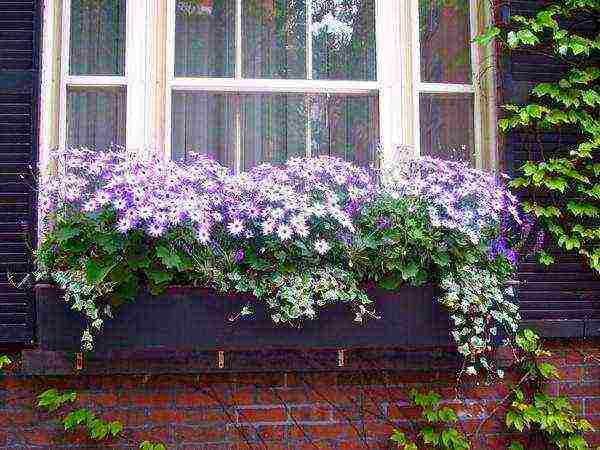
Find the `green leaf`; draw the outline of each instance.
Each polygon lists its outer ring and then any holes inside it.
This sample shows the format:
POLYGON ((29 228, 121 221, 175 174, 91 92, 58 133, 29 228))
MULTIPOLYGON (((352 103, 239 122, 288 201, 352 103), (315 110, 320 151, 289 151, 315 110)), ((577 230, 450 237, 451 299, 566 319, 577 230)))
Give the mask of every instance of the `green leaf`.
POLYGON ((497 27, 493 26, 487 29, 484 33, 474 38, 473 42, 479 45, 486 46, 490 44, 502 31, 497 27))
POLYGON ((6 355, 0 355, 0 369, 4 368, 6 366, 10 365, 12 362, 10 358, 6 355))
POLYGON ((114 421, 110 422, 109 427, 110 433, 114 436, 116 436, 123 431, 123 425, 121 422, 117 421, 114 421))
POLYGON ((164 246, 158 246, 156 250, 156 255, 168 269, 176 269, 181 270, 182 268, 183 262, 179 255, 177 254, 175 250, 164 246))
POLYGON ((423 440, 426 444, 431 444, 435 446, 439 445, 440 438, 440 434, 430 427, 424 427, 420 432, 420 434, 423 440))
POLYGON ((80 235, 80 231, 79 229, 68 226, 62 226, 55 232, 57 240, 62 243, 63 242, 80 235))
POLYGON ((111 270, 116 266, 116 262, 109 264, 103 264, 97 261, 91 259, 87 259, 85 263, 85 267, 86 279, 90 284, 96 284, 101 283, 111 270))
POLYGON ((557 368, 553 365, 549 363, 544 362, 537 364, 537 367, 540 373, 544 378, 549 379, 560 379, 560 375, 557 368))
POLYGON ((507 450, 525 450, 525 449, 521 443, 514 441, 512 441, 507 450))
POLYGON ((162 284, 170 282, 173 278, 173 275, 169 272, 157 269, 155 269, 147 272, 149 278, 156 284, 162 284))

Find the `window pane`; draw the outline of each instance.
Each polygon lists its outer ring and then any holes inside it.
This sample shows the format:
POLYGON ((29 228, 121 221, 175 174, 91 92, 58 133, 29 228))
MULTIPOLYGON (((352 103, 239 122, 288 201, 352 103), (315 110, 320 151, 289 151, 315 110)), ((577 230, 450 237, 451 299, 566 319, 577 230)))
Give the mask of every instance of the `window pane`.
POLYGON ((313 51, 313 79, 360 80, 376 80, 376 43, 375 20, 375 0, 313 0, 312 27, 313 51))
POLYGON ((306 6, 304 0, 243 0, 243 51, 243 75, 247 78, 306 78, 306 6))
POLYGON ((457 159, 469 161, 474 161, 474 99, 472 94, 420 94, 420 112, 421 154, 429 155, 449 159, 457 159))
POLYGON ((126 141, 126 87, 120 87, 100 88, 96 87, 67 87, 67 145, 75 147, 83 146, 100 150, 105 149, 112 144, 124 146, 126 141))
POLYGON ((421 82, 471 83, 470 22, 469 0, 419 0, 420 22, 421 82))
POLYGON ((262 162, 270 162, 281 163, 293 156, 304 156, 306 152, 306 133, 307 121, 305 95, 301 94, 243 94, 241 98, 242 142, 243 168, 247 169, 262 162))
POLYGON ((125 59, 126 37, 125 29, 126 17, 126 0, 71 0, 70 46, 70 73, 74 75, 125 75, 125 59))
POLYGON ((235 0, 178 0, 176 4, 175 37, 175 76, 182 77, 233 77, 235 72, 235 0))
POLYGON ((192 152, 210 155, 221 163, 230 167, 234 167, 235 129, 235 96, 231 94, 217 94, 211 93, 174 91, 172 97, 172 159, 184 159, 192 152))
POLYGON ((379 138, 379 121, 378 98, 377 94, 369 94, 367 95, 320 95, 311 97, 311 131, 312 153, 316 155, 326 155, 337 156, 360 165, 365 165, 375 160, 379 138))

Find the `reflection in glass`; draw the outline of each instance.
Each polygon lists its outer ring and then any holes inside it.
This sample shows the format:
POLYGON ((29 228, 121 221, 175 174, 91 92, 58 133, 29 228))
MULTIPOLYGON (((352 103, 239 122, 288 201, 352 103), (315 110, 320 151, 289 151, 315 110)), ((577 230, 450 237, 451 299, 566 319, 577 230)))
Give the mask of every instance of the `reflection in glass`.
POLYGON ((242 21, 243 25, 242 34, 243 76, 247 78, 306 78, 306 6, 304 0, 243 0, 242 21))
POLYGON ((315 95, 310 98, 310 106, 312 154, 336 156, 360 165, 366 165, 375 160, 379 138, 379 121, 378 98, 377 94, 369 94, 367 95, 315 95))
POLYGON ((126 37, 125 27, 126 19, 126 0, 71 0, 70 41, 70 63, 69 72, 73 75, 125 75, 125 59, 126 37))
POLYGON ((313 79, 358 80, 376 80, 376 43, 375 20, 375 0, 312 0, 312 24, 311 28, 313 43, 313 79))
POLYGON ((474 99, 472 94, 420 94, 420 132, 421 154, 449 159, 470 161, 474 161, 474 99))
POLYGON ((121 87, 67 87, 67 145, 73 147, 87 147, 93 149, 104 150, 113 144, 124 146, 126 139, 126 87, 121 87))
POLYGON ((457 83, 471 84, 470 18, 469 0, 419 0, 420 30, 421 82, 457 83))
POLYGON ((236 97, 231 94, 174 91, 172 97, 172 159, 185 159, 192 152, 210 155, 221 163, 230 167, 234 167, 235 131, 235 115, 236 97))
POLYGON ((182 77, 233 77, 235 70, 235 0, 176 0, 175 36, 175 76, 182 77))
POLYGON ((305 96, 301 94, 243 94, 241 98, 242 144, 243 168, 247 169, 262 162, 284 163, 288 158, 295 156, 304 156, 306 152, 306 109, 305 96))

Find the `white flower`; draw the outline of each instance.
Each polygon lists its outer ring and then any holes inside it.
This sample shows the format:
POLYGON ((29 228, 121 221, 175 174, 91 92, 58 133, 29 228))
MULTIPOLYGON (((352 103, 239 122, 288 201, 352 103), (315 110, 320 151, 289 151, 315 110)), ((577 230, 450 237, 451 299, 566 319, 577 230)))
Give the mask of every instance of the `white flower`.
POLYGON ((477 375, 477 370, 472 366, 468 366, 466 370, 466 373, 469 375, 477 375))
POLYGON ((293 232, 292 228, 285 224, 282 224, 277 227, 277 234, 279 238, 283 241, 285 241, 291 238, 293 234, 293 232))
POLYGON ((315 251, 321 255, 323 255, 329 251, 330 249, 330 245, 325 240, 321 239, 322 240, 317 240, 314 245, 315 251))
POLYGON ((198 241, 204 244, 206 244, 210 239, 210 234, 208 229, 203 227, 204 228, 199 228, 196 233, 196 237, 198 241))
POLYGON ((228 231, 233 235, 236 236, 241 234, 244 230, 244 223, 242 220, 236 219, 234 221, 230 222, 227 226, 228 231))

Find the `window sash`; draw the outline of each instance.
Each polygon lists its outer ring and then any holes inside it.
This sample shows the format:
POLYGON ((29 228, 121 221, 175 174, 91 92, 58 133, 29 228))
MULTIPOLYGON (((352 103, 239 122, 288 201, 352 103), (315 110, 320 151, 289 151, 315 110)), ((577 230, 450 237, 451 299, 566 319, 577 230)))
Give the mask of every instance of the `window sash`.
MULTIPOLYGON (((384 30, 379 24, 380 19, 385 11, 383 7, 384 0, 375 0, 375 15, 377 59, 377 81, 325 80, 313 80, 312 21, 312 1, 306 1, 306 43, 305 60, 307 79, 293 79, 243 78, 242 29, 242 0, 236 0, 235 39, 235 78, 183 77, 175 77, 175 29, 177 0, 167 0, 166 61, 166 81, 165 110, 164 157, 170 159, 172 154, 172 101, 173 92, 178 90, 195 91, 253 93, 264 93, 349 94, 379 92, 379 117, 392 113, 381 108, 389 108, 388 104, 382 101, 382 79, 380 71, 384 65, 380 46, 385 42, 382 38, 384 30)), ((241 171, 243 162, 242 147, 242 128, 239 105, 237 105, 235 121, 235 171, 241 171)), ((310 120, 307 115, 305 124, 306 132, 306 156, 311 155, 311 133, 310 120)), ((384 137, 381 119, 379 136, 384 137)))
POLYGON ((134 150, 143 148, 146 140, 145 136, 147 125, 147 97, 146 93, 147 61, 147 40, 144 33, 137 33, 137 31, 147 29, 148 17, 148 3, 144 0, 127 0, 126 17, 126 25, 125 72, 124 76, 118 75, 70 75, 71 0, 62 0, 61 9, 61 41, 60 64, 61 72, 59 94, 59 136, 58 143, 61 148, 67 147, 67 93, 68 87, 93 87, 122 86, 126 88, 127 97, 126 108, 126 146, 134 150))

